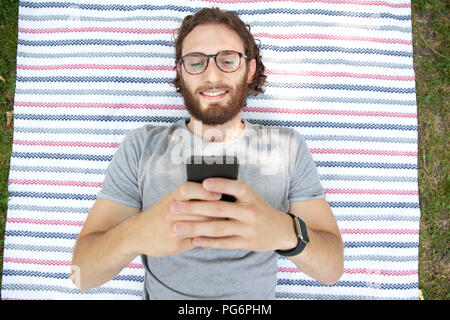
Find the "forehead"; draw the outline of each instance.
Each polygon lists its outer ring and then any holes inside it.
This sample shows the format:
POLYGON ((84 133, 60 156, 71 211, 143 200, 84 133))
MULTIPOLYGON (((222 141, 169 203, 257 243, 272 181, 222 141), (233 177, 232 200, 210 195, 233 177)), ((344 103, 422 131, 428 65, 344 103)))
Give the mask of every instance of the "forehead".
POLYGON ((207 54, 213 54, 223 50, 232 50, 244 53, 244 47, 242 39, 239 36, 234 30, 222 24, 203 24, 195 27, 184 39, 182 45, 182 56, 194 52, 201 52, 207 54))

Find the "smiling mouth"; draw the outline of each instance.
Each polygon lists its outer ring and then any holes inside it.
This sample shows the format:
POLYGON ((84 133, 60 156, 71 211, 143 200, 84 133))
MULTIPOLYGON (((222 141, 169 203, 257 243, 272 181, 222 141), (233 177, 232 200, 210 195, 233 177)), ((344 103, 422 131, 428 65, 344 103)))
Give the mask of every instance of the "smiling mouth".
POLYGON ((222 97, 230 91, 227 90, 210 90, 206 91, 201 91, 200 94, 205 97, 213 97, 211 98, 218 97, 222 97))

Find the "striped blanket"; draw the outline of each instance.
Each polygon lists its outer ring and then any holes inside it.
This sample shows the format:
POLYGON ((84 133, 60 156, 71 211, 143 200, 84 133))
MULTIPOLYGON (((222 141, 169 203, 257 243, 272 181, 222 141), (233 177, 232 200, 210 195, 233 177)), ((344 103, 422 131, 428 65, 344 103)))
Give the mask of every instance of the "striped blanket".
POLYGON ((417 174, 417 121, 412 50, 410 0, 235 0, 161 1, 32 0, 20 2, 18 31, 17 76, 14 111, 14 136, 9 183, 10 198, 5 232, 2 299, 141 299, 144 269, 138 258, 107 284, 86 292, 78 291, 69 279, 72 250, 78 234, 102 184, 105 170, 118 146, 128 131, 148 123, 167 125, 187 115, 182 98, 169 83, 174 76, 174 60, 173 37, 184 16, 204 7, 217 6, 223 9, 237 11, 260 41, 268 82, 265 93, 249 99, 243 117, 254 123, 293 127, 305 136, 317 166, 327 198, 334 212, 345 243, 345 268, 343 277, 333 286, 322 285, 301 272, 288 259, 280 257, 276 298, 281 299, 418 299, 418 276, 419 212, 417 174))

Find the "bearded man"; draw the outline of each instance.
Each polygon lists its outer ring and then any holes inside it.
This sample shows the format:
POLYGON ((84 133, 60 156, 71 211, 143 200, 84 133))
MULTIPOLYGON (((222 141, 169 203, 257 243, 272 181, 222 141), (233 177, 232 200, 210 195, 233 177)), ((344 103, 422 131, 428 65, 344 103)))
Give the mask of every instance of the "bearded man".
POLYGON ((121 144, 108 168, 103 185, 76 242, 72 263, 73 270, 72 279, 78 288, 85 290, 99 286, 114 278, 127 264, 140 255, 145 268, 144 299, 274 299, 275 293, 278 255, 285 255, 306 274, 327 285, 335 284, 343 272, 343 243, 334 216, 325 198, 314 162, 303 137, 293 129, 268 127, 252 124, 241 118, 248 96, 261 93, 266 79, 259 49, 247 25, 233 12, 225 12, 215 8, 201 10, 183 20, 175 42, 175 63, 176 77, 172 83, 182 96, 191 118, 177 121, 169 126, 147 125, 130 132, 121 144), (172 160, 174 154, 179 155, 180 137, 202 145, 200 154, 188 143, 182 143, 183 156, 235 154, 239 160, 239 175, 237 179, 209 178, 200 183, 186 181, 186 167, 172 160), (247 159, 267 147, 270 152, 270 156, 247 159), (262 132, 276 132, 276 139, 264 139, 262 132), (234 196, 234 202, 220 200, 223 194, 234 196))

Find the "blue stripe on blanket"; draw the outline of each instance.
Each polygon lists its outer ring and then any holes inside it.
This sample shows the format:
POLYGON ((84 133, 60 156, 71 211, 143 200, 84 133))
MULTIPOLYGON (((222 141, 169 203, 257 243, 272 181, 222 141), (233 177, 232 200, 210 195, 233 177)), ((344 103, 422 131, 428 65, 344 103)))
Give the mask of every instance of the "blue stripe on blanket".
MULTIPOLYGON (((125 11, 146 10, 153 11, 162 10, 160 11, 170 10, 182 12, 192 13, 202 8, 200 7, 192 7, 172 5, 164 5, 160 6, 154 5, 115 5, 85 4, 73 3, 51 2, 35 3, 23 1, 19 6, 31 8, 74 8, 88 10, 98 10, 102 11, 106 10, 125 11)), ((362 12, 340 11, 317 9, 308 9, 302 10, 287 8, 272 8, 270 9, 240 10, 234 10, 240 15, 257 15, 280 14, 286 14, 299 15, 304 14, 332 16, 339 16, 365 18, 402 20, 407 21, 411 19, 411 15, 399 15, 388 13, 366 13, 362 12)))

